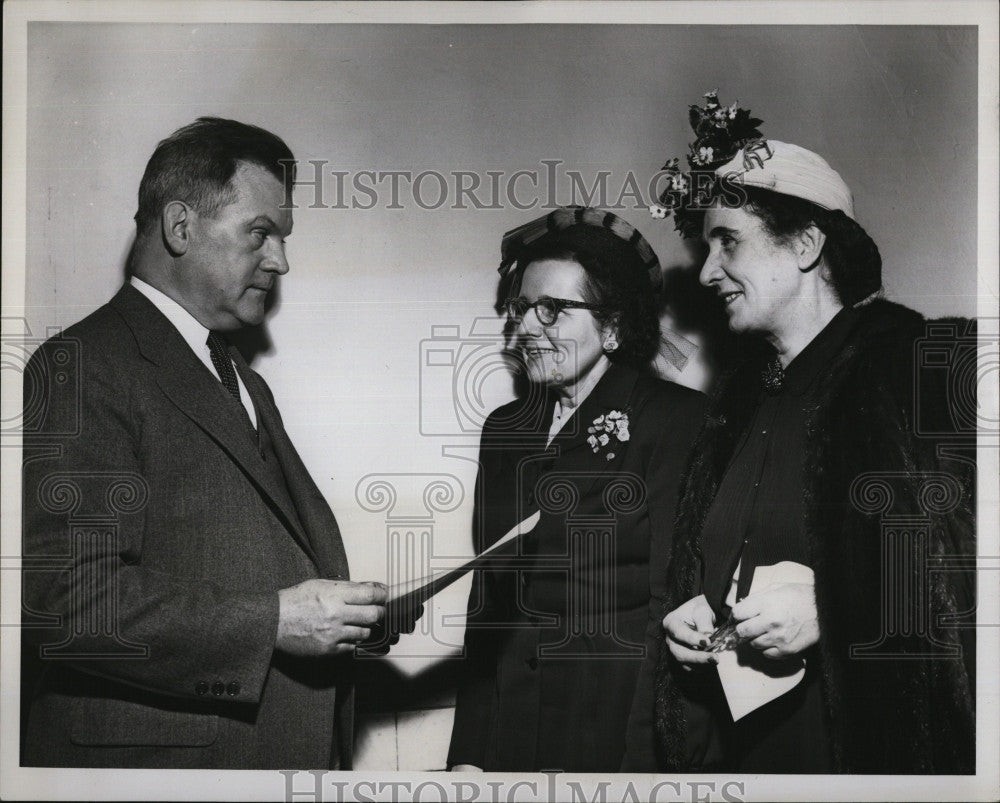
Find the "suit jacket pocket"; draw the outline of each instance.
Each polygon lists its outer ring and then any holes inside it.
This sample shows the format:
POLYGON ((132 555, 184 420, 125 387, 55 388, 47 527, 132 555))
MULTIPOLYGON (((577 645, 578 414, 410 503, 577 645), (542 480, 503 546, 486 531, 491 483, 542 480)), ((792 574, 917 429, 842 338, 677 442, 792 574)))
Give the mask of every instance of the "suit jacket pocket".
POLYGON ((128 700, 96 697, 81 697, 74 701, 74 714, 69 735, 72 743, 83 746, 178 746, 205 747, 215 742, 218 734, 218 716, 213 714, 167 709, 128 700))

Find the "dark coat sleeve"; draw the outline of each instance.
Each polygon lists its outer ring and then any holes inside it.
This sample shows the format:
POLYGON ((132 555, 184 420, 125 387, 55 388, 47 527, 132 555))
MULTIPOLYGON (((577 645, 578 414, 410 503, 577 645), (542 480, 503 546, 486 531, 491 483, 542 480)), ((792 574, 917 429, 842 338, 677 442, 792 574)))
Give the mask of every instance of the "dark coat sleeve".
POLYGON ((836 761, 840 771, 898 773, 967 773, 975 768, 974 633, 967 616, 974 607, 974 574, 969 566, 976 554, 974 516, 975 463, 947 457, 962 454, 961 432, 951 431, 947 385, 916 361, 925 330, 924 321, 889 308, 902 321, 870 338, 841 369, 845 379, 822 405, 816 428, 817 447, 808 458, 811 479, 809 527, 815 541, 816 591, 826 695, 831 708, 836 761), (835 509, 839 515, 820 514, 835 509))
POLYGON ((663 414, 668 419, 654 448, 646 475, 651 536, 650 551, 650 597, 645 644, 646 653, 638 678, 626 735, 626 750, 621 768, 622 772, 655 772, 658 767, 655 733, 655 675, 660 652, 665 644, 661 618, 667 591, 668 564, 673 546, 674 522, 681 476, 693 441, 701 426, 704 417, 706 400, 702 394, 679 389, 663 414))

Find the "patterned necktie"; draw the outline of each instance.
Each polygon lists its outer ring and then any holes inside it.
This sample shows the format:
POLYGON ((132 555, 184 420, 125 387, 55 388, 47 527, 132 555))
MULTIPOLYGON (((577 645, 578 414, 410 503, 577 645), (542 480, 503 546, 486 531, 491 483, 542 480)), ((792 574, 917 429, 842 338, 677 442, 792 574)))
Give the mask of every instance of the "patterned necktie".
POLYGON ((218 373, 222 383, 232 396, 242 405, 236 373, 231 359, 228 352, 228 345, 223 335, 217 332, 210 332, 207 339, 212 362, 218 373))

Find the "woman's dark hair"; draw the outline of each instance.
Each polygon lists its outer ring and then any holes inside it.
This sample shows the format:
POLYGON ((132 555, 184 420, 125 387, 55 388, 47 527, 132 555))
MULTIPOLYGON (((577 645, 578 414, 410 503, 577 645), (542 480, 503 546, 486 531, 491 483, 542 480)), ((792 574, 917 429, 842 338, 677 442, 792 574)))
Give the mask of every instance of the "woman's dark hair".
POLYGON ((746 208, 760 219, 766 231, 779 241, 785 241, 814 223, 826 236, 823 253, 829 272, 830 282, 841 303, 850 306, 881 290, 881 258, 878 248, 861 226, 840 210, 827 210, 801 198, 777 193, 764 189, 750 187, 745 189, 747 200, 746 208))
POLYGON ((212 117, 203 117, 179 129, 159 143, 147 164, 139 187, 137 211, 135 217, 139 234, 147 234, 153 231, 159 220, 164 206, 171 201, 180 200, 189 204, 201 214, 212 216, 223 206, 236 200, 231 180, 241 163, 255 164, 263 168, 284 184, 286 199, 290 202, 295 173, 294 156, 281 138, 259 127, 232 120, 212 117))
POLYGON ((619 347, 608 354, 611 361, 641 370, 647 367, 659 349, 661 333, 657 309, 657 295, 651 286, 648 274, 634 248, 607 230, 579 225, 548 235, 519 254, 515 268, 512 272, 508 295, 518 295, 524 270, 532 263, 547 260, 567 260, 579 263, 587 276, 581 290, 584 300, 605 309, 592 312, 600 326, 610 326, 616 333, 619 347))

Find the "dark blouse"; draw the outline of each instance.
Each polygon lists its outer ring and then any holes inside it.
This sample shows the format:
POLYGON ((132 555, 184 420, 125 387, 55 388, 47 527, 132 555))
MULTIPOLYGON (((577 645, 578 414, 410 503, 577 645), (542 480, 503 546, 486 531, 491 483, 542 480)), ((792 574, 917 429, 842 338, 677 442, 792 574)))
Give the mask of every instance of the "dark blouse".
POLYGON ((803 459, 806 449, 806 422, 824 368, 837 354, 857 320, 855 311, 847 309, 840 311, 786 368, 781 390, 770 394, 761 387, 749 390, 746 402, 758 407, 722 479, 702 532, 703 567, 702 590, 718 616, 725 619, 729 612, 723 605, 737 564, 743 559, 736 593, 740 599, 748 594, 755 566, 764 566, 787 560, 810 566, 804 523, 805 517, 803 459))
MULTIPOLYGON (((702 589, 721 623, 730 613, 724 603, 736 568, 742 559, 737 589, 738 600, 748 595, 755 568, 788 560, 811 566, 805 527, 804 469, 810 409, 814 404, 824 371, 842 347, 857 321, 857 312, 846 309, 838 313, 786 368, 780 390, 769 392, 762 385, 748 390, 746 403, 757 407, 719 486, 702 531, 702 589)), ((746 772, 823 773, 831 771, 829 726, 823 705, 818 672, 819 654, 815 647, 805 651, 806 676, 795 689, 734 723, 716 678, 704 688, 701 704, 688 711, 690 728, 689 755, 708 772, 717 767, 746 772)))

